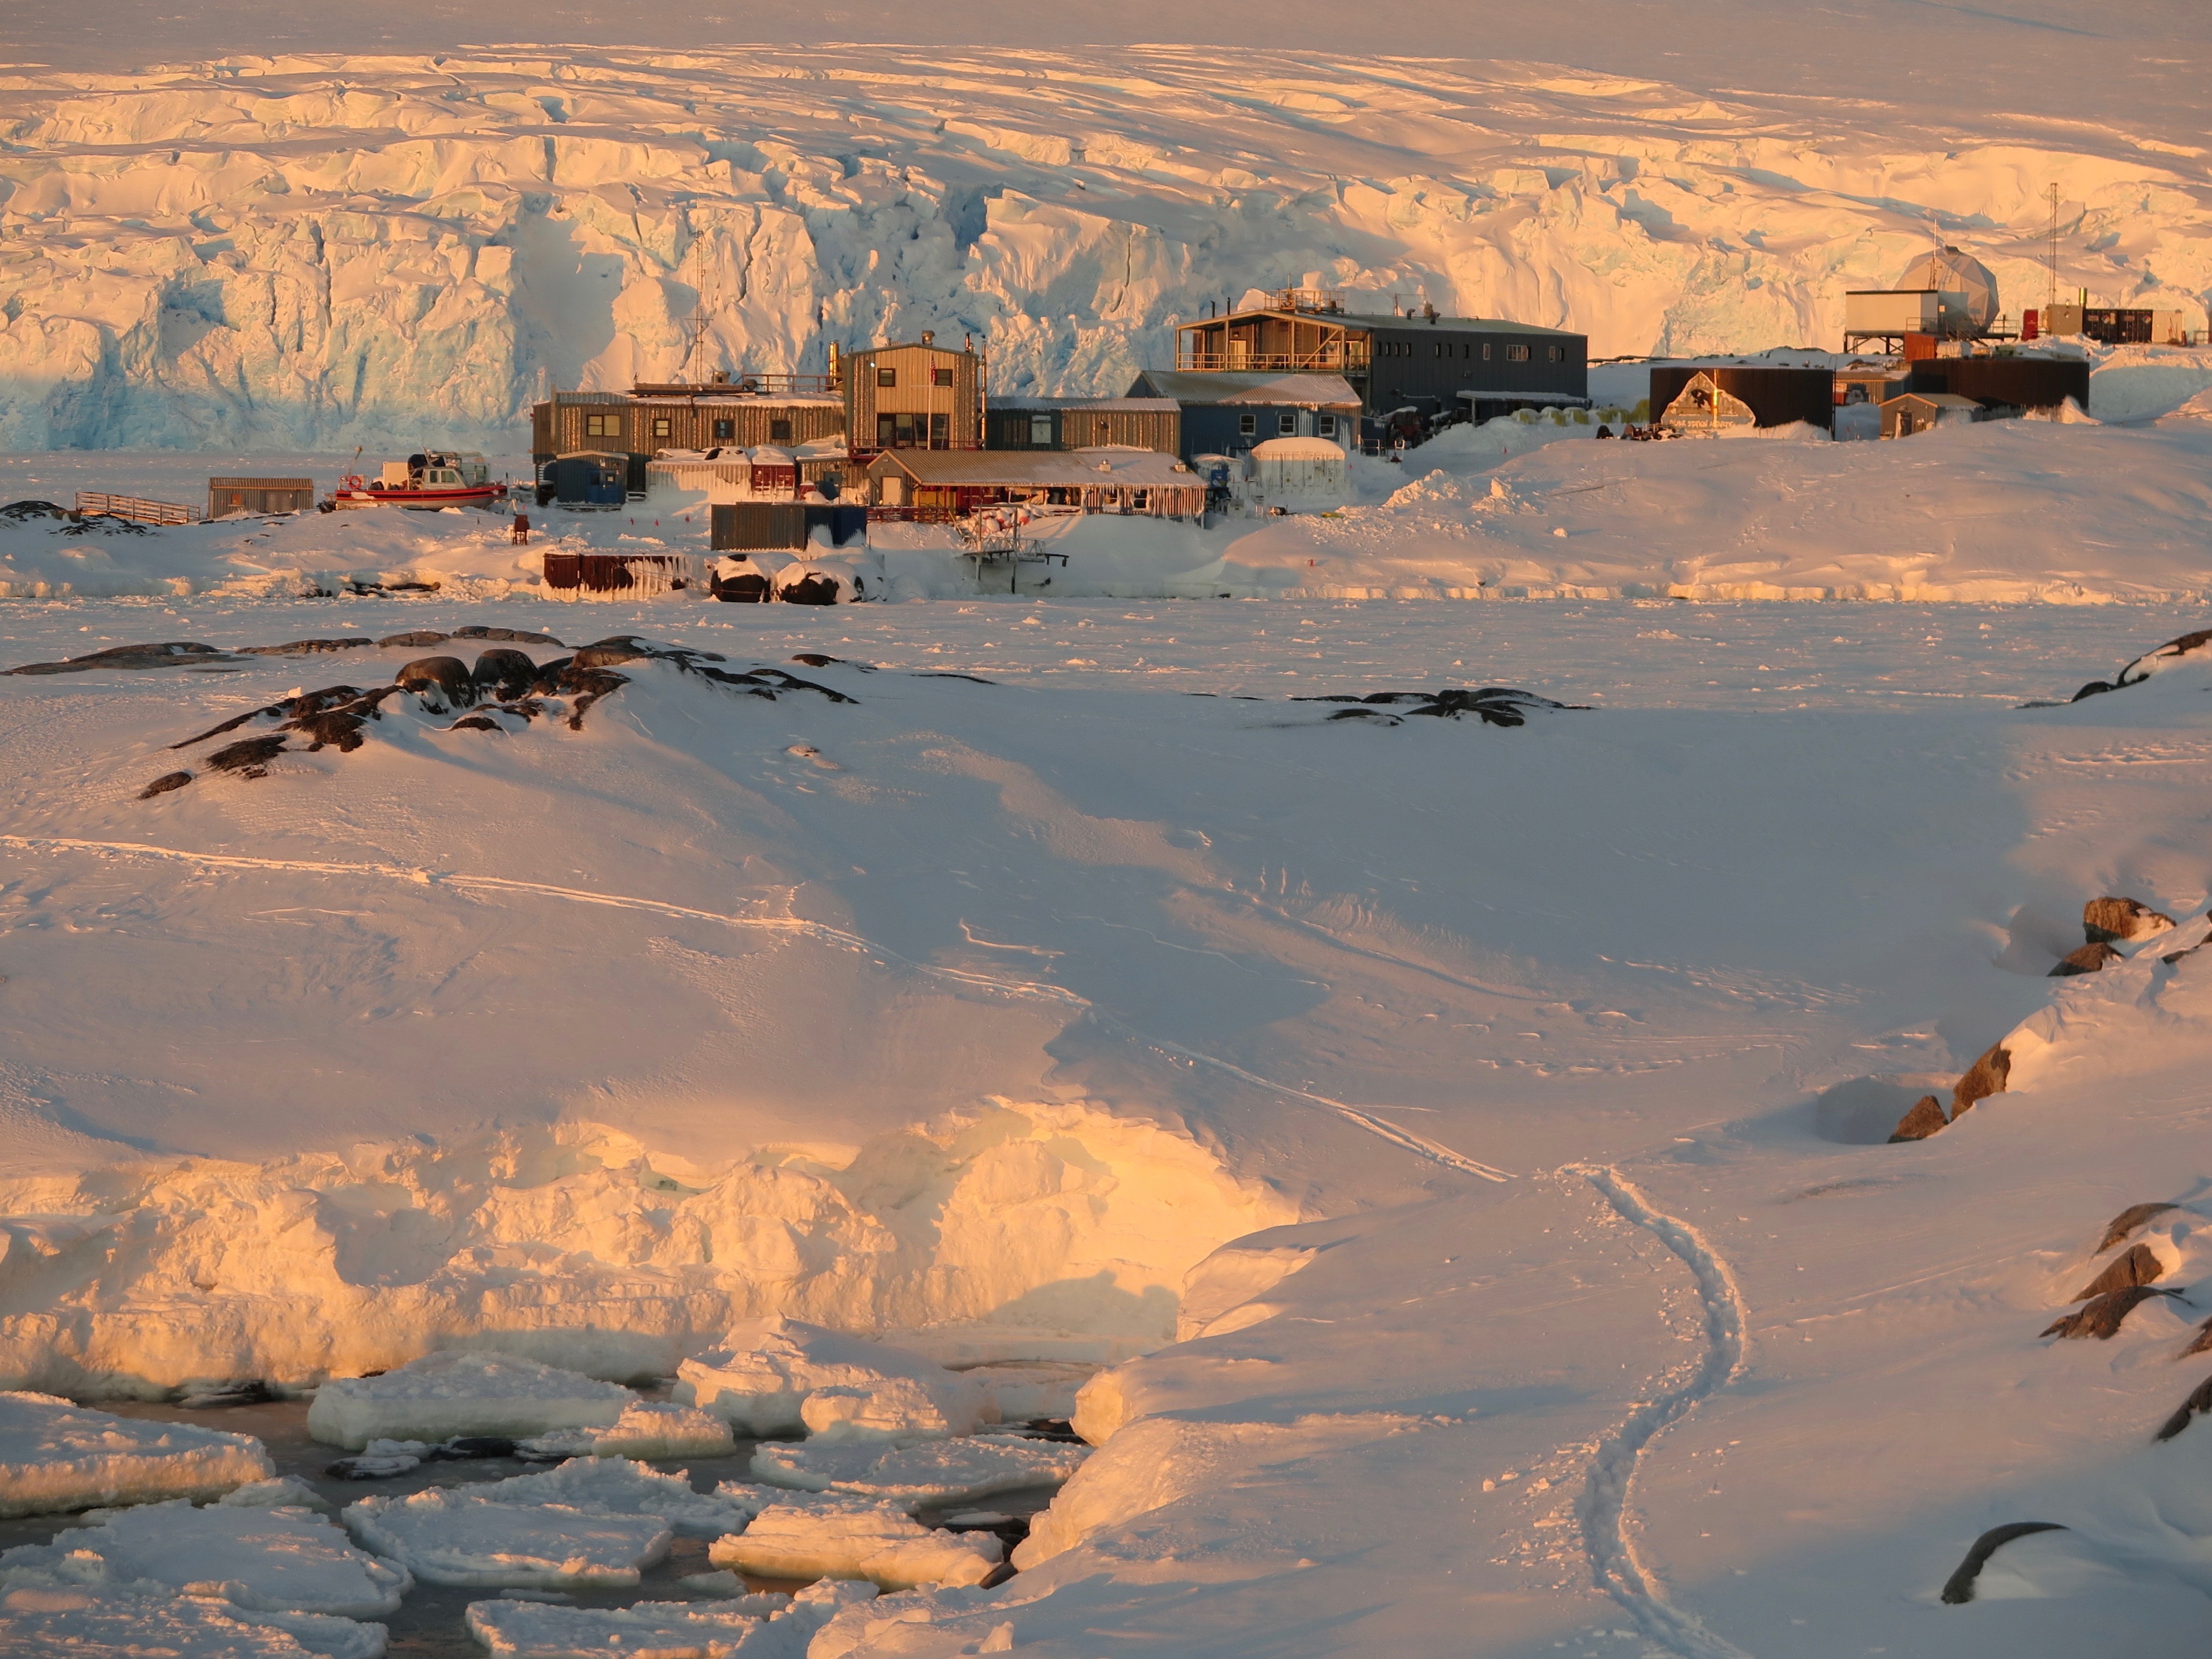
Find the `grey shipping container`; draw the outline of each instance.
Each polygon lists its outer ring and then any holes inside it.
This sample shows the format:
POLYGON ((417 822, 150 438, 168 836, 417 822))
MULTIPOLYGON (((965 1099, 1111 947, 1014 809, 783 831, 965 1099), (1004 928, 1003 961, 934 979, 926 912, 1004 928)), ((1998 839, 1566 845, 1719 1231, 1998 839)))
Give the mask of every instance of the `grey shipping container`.
POLYGON ((866 506, 775 501, 714 504, 710 509, 710 547, 714 552, 801 551, 809 547, 812 531, 826 528, 835 546, 866 543, 867 512, 866 506))

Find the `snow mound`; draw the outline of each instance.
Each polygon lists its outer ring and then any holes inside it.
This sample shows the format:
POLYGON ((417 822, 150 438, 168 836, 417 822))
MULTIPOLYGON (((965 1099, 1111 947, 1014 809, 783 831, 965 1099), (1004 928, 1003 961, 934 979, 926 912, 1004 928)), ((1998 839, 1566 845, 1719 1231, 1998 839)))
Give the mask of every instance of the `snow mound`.
POLYGON ((832 1499, 808 1504, 780 1504, 763 1510, 742 1534, 723 1538, 709 1547, 713 1562, 760 1577, 866 1579, 889 1590, 927 1583, 961 1585, 979 1583, 1001 1559, 1000 1541, 984 1534, 954 1534, 924 1528, 896 1504, 832 1499))
POLYGON ((573 1659, 579 1655, 647 1655, 653 1659, 720 1659, 755 1650, 745 1645, 771 1619, 791 1610, 793 1599, 784 1595, 750 1595, 704 1609, 668 1601, 643 1601, 624 1608, 582 1608, 507 1599, 471 1603, 465 1616, 469 1632, 496 1659, 573 1659))
POLYGON ((18 1589, 0 1593, 0 1652, 25 1655, 69 1654, 88 1659, 380 1659, 386 1649, 385 1627, 316 1614, 249 1615, 222 1603, 182 1597, 102 1595, 94 1590, 56 1587, 18 1589))
POLYGON ((643 1570, 665 1558, 674 1534, 669 1524, 657 1516, 618 1513, 597 1505, 497 1501, 471 1490, 431 1489, 402 1497, 372 1497, 349 1506, 343 1516, 348 1530, 362 1546, 404 1565, 418 1580, 435 1584, 555 1589, 635 1587, 643 1570))
POLYGON ((144 1422, 79 1407, 63 1399, 34 1393, 0 1393, 0 1516, 46 1513, 183 1497, 209 1498, 274 1476, 274 1468, 259 1442, 250 1437, 184 1425, 144 1422))
POLYGON ((112 1514, 98 1527, 69 1530, 51 1543, 23 1546, 0 1553, 0 1589, 61 1580, 94 1588, 122 1589, 149 1581, 204 1599, 216 1596, 249 1611, 310 1613, 350 1619, 373 1619, 395 1613, 411 1583, 409 1574, 351 1546, 337 1526, 302 1509, 214 1505, 199 1509, 181 1499, 112 1514))
POLYGON ((1091 1363, 1048 1361, 1027 1364, 1007 1363, 981 1365, 966 1369, 962 1373, 982 1389, 989 1402, 984 1419, 1006 1423, 1026 1423, 1042 1419, 1066 1420, 1071 1417, 1079 1389, 1099 1368, 1091 1363))
POLYGON ((662 1519, 679 1535, 709 1538, 739 1530, 759 1509, 782 1500, 780 1494, 738 1483, 723 1483, 712 1495, 694 1491, 684 1474, 659 1472, 622 1456, 576 1459, 551 1470, 464 1489, 465 1494, 481 1500, 512 1504, 556 1504, 662 1519))
POLYGON ((795 1320, 772 1318, 745 1322, 731 1328, 721 1346, 678 1366, 677 1400, 718 1413, 750 1436, 787 1435, 803 1430, 826 1437, 859 1439, 973 1433, 989 1404, 980 1384, 913 1352, 795 1320))
POLYGON ((636 1401, 629 1403, 612 1426, 564 1429, 522 1440, 518 1449, 531 1457, 558 1455, 646 1459, 727 1456, 734 1454, 735 1445, 729 1421, 711 1413, 678 1403, 636 1401))
POLYGON ((612 1428, 636 1396, 624 1387, 502 1353, 447 1352, 434 1353, 382 1375, 337 1380, 321 1386, 308 1413, 307 1429, 316 1439, 359 1452, 378 1439, 438 1442, 459 1436, 494 1435, 524 1437, 574 1428, 612 1428))
POLYGON ((907 1508, 965 1501, 1001 1492, 1063 1483, 1090 1454, 1088 1447, 1008 1436, 982 1436, 899 1446, 887 1451, 868 1443, 769 1443, 757 1449, 750 1465, 755 1478, 773 1486, 816 1492, 830 1491, 899 1504, 907 1508))
POLYGON ((317 1510, 329 1510, 332 1505, 307 1481, 297 1476, 288 1475, 243 1486, 222 1496, 216 1502, 224 1506, 280 1507, 298 1507, 317 1510))

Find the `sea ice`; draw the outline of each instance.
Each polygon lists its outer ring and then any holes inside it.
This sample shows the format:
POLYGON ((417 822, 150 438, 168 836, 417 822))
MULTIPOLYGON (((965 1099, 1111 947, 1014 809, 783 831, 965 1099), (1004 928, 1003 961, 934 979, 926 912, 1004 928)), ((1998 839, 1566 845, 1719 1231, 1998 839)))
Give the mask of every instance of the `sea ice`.
POLYGON ((635 1396, 626 1388, 513 1356, 493 1353, 447 1352, 434 1353, 377 1376, 337 1380, 323 1384, 309 1410, 308 1431, 317 1439, 359 1452, 376 1439, 438 1441, 468 1435, 532 1436, 562 1429, 612 1426, 635 1396))
POLYGON ((334 1506, 305 1480, 297 1476, 286 1475, 240 1486, 222 1496, 216 1502, 222 1505, 271 1508, 289 1506, 325 1510, 334 1506))
POLYGON ((251 1615, 225 1603, 180 1596, 105 1595, 84 1589, 39 1587, 0 1591, 0 1652, 25 1655, 70 1655, 81 1659, 382 1659, 387 1635, 383 1626, 309 1614, 251 1615))
POLYGON ((981 1386, 995 1409, 997 1420, 1006 1423, 1022 1423, 1042 1419, 1067 1420, 1073 1414, 1078 1391, 1099 1368, 1095 1364, 1074 1362, 1036 1362, 1025 1364, 1005 1363, 975 1366, 959 1373, 981 1386))
POLYGON ((178 1424, 149 1422, 82 1408, 60 1398, 33 1393, 0 1393, 0 1516, 53 1512, 182 1497, 209 1498, 274 1475, 274 1468, 259 1442, 248 1437, 178 1424))
POLYGON ((653 1516, 666 1522, 678 1535, 711 1539, 739 1530, 763 1507, 788 1501, 784 1494, 741 1483, 725 1482, 712 1494, 694 1491, 684 1474, 655 1471, 625 1457, 575 1459, 548 1471, 464 1489, 467 1494, 486 1501, 513 1504, 553 1504, 596 1509, 611 1513, 653 1516))
POLYGON ((762 1510, 743 1533, 721 1538, 710 1547, 710 1560, 758 1577, 775 1578, 861 1578, 892 1590, 925 1583, 963 1585, 980 1583, 1000 1560, 1000 1541, 987 1534, 954 1534, 924 1528, 896 1505, 855 1499, 771 1506, 762 1510))
POLYGON ((987 1396, 980 1384, 913 1352, 793 1320, 772 1318, 743 1322, 732 1328, 720 1348, 681 1363, 676 1398, 720 1413, 745 1432, 757 1436, 793 1434, 802 1430, 837 1437, 972 1433, 987 1409, 987 1396))
POLYGON ((562 1429, 522 1441, 518 1449, 526 1457, 543 1458, 560 1455, 650 1459, 726 1456, 735 1454, 734 1440, 729 1421, 713 1413, 678 1403, 635 1401, 625 1407, 619 1419, 611 1426, 562 1429))
POLYGON ((651 1659, 726 1659, 772 1617, 791 1609, 793 1598, 783 1595, 749 1595, 703 1607, 674 1601, 642 1601, 623 1608, 580 1608, 509 1598, 471 1603, 466 1614, 467 1627, 482 1646, 501 1659, 580 1659, 580 1656, 649 1656, 651 1659))
POLYGON ((217 1597, 252 1612, 303 1612, 349 1619, 372 1619, 391 1614, 411 1584, 409 1573, 355 1548, 334 1523, 302 1509, 214 1505, 198 1509, 182 1499, 115 1512, 96 1527, 65 1530, 50 1543, 21 1546, 0 1554, 0 1588, 64 1583, 104 1591, 128 1590, 149 1582, 201 1598, 217 1597))
POLYGON ((1009 1436, 985 1436, 919 1443, 885 1449, 875 1443, 770 1443, 756 1449, 750 1473, 769 1485, 815 1492, 831 1491, 897 1503, 907 1508, 972 1500, 989 1494, 1026 1487, 1060 1485, 1070 1477, 1090 1453, 1090 1447, 1009 1436))
POLYGON ((654 1516, 617 1513, 599 1506, 494 1501, 469 1490, 432 1489, 402 1497, 370 1497, 348 1507, 343 1516, 348 1530, 364 1547, 402 1564, 425 1583, 449 1585, 550 1589, 629 1587, 638 1583, 641 1571, 665 1556, 674 1534, 667 1522, 654 1516))

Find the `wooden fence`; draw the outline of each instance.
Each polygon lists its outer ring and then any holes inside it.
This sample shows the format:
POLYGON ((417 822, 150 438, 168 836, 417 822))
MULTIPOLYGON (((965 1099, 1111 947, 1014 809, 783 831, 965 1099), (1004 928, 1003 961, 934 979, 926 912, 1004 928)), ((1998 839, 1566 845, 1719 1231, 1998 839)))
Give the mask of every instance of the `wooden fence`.
POLYGON ((78 490, 76 495, 76 510, 81 514, 112 516, 146 523, 167 526, 196 523, 197 516, 189 507, 147 499, 98 492, 78 490))

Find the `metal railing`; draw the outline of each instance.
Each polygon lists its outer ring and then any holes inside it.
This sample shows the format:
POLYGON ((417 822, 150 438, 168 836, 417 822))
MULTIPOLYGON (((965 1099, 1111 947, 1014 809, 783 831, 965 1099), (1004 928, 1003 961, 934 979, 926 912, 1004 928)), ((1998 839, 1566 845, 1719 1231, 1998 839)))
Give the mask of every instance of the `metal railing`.
POLYGON ((79 489, 76 495, 76 511, 88 516, 108 516, 161 526, 182 526, 196 522, 197 514, 189 507, 143 498, 79 489))
POLYGON ((1178 350, 1176 367, 1179 371, 1216 372, 1219 371, 1364 373, 1370 367, 1370 355, 1364 342, 1328 345, 1313 353, 1204 352, 1188 349, 1178 350))

